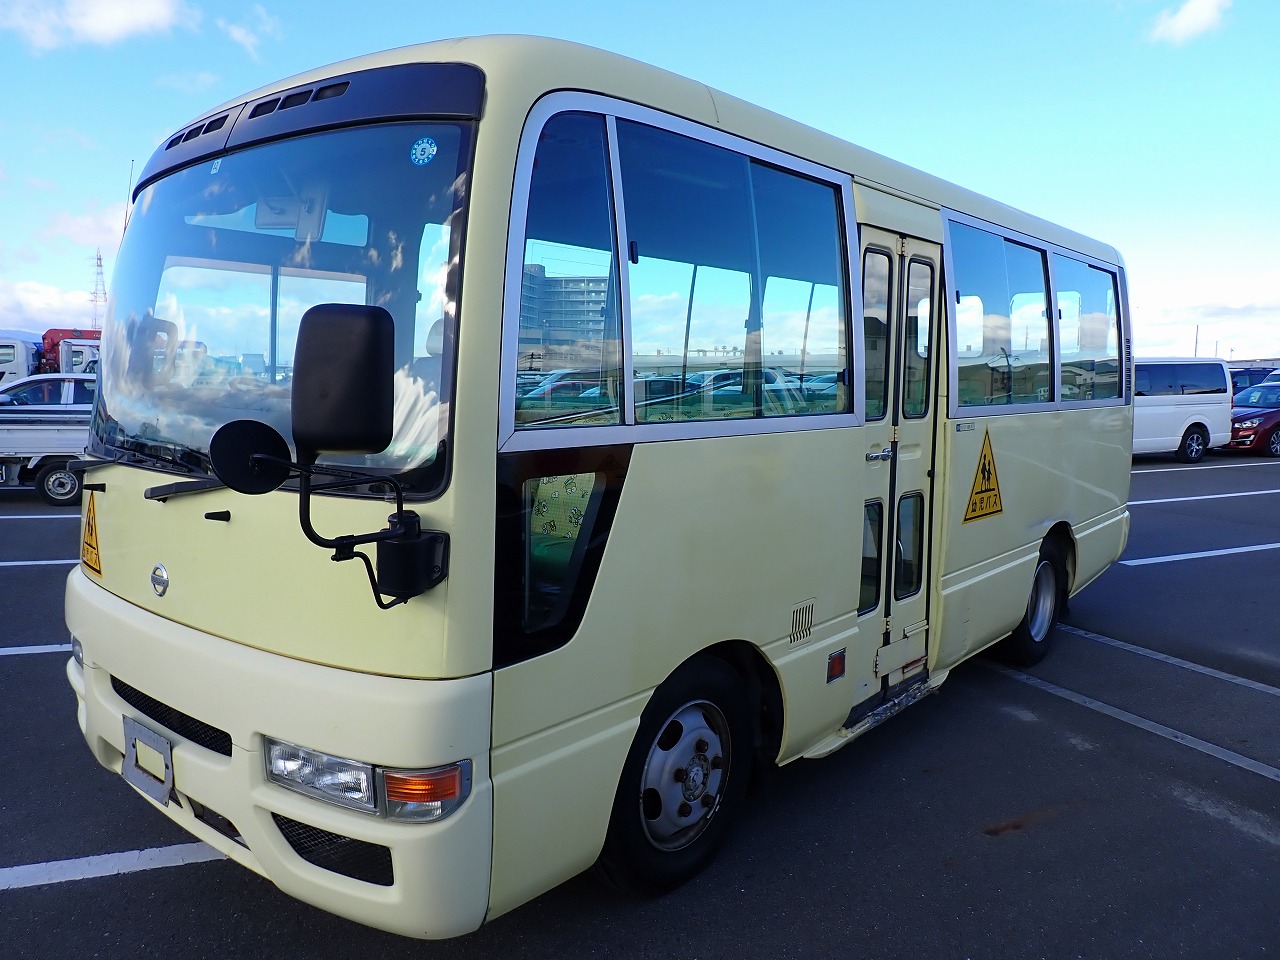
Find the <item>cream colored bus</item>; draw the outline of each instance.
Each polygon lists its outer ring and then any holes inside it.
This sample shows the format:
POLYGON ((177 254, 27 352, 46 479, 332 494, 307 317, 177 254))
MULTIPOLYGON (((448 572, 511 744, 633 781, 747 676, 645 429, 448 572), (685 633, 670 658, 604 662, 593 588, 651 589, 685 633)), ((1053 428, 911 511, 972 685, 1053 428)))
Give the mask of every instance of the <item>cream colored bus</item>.
POLYGON ((666 890, 705 866, 745 799, 752 768, 828 754, 938 687, 957 663, 998 641, 1022 664, 1043 657, 1063 603, 1116 560, 1127 541, 1132 399, 1124 265, 1115 250, 693 82, 605 52, 550 40, 494 36, 410 47, 316 70, 224 104, 171 136, 143 172, 113 280, 85 488, 82 561, 67 582, 78 720, 94 755, 180 826, 304 901, 379 928, 426 939, 462 935, 591 866, 627 889, 666 890))

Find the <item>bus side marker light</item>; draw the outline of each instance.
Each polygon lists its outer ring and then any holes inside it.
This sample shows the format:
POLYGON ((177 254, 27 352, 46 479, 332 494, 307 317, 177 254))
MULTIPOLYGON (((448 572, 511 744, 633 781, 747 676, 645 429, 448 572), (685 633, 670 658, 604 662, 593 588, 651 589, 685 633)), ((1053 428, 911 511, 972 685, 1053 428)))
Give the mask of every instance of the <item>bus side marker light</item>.
POLYGON ((826 682, 830 683, 844 676, 846 669, 846 650, 843 648, 829 655, 827 663, 827 673, 826 682))

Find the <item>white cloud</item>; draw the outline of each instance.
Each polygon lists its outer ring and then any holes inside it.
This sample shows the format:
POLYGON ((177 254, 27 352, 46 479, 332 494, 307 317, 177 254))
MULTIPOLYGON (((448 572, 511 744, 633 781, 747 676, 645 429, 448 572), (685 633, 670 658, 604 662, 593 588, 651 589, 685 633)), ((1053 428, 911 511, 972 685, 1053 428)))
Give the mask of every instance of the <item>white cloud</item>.
POLYGON ((167 32, 176 26, 193 27, 200 21, 199 11, 189 7, 181 0, 65 0, 51 4, 41 0, 9 0, 0 9, 0 30, 14 30, 37 52, 77 43, 108 45, 138 35, 167 32))
POLYGON ((1150 35, 1152 41, 1181 45, 1202 34, 1221 26, 1223 16, 1232 4, 1232 0, 1186 0, 1175 10, 1167 9, 1160 11, 1150 35))
POLYGON ((120 242, 124 226, 125 204, 121 202, 79 215, 62 212, 57 213, 39 234, 45 239, 66 239, 87 249, 101 249, 108 255, 114 254, 120 242))
POLYGON ((93 309, 89 290, 67 290, 47 284, 32 281, 12 282, 0 277, 0 316, 4 316, 6 328, 40 333, 52 327, 87 327, 92 323, 93 309))
POLYGON ((255 4, 252 10, 252 22, 248 24, 242 23, 233 23, 220 18, 215 21, 218 28, 234 42, 241 46, 254 60, 258 60, 258 47, 263 37, 279 38, 281 34, 281 25, 279 19, 269 14, 261 4, 255 4))

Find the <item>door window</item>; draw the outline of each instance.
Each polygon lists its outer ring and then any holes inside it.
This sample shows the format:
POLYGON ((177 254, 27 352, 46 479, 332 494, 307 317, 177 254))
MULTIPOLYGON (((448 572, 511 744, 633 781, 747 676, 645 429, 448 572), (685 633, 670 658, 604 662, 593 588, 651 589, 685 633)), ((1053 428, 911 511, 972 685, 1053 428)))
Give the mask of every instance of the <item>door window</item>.
POLYGON ((916 492, 902 497, 899 502, 896 532, 897 537, 893 596, 899 601, 919 592, 923 583, 924 511, 923 493, 916 492))
POLYGON ((868 421, 881 419, 885 416, 888 396, 890 344, 889 337, 891 260, 888 254, 879 250, 867 250, 864 259, 863 285, 864 329, 864 346, 866 381, 865 390, 866 417, 868 421))
POLYGON ((904 364, 903 368, 902 415, 909 419, 917 419, 926 415, 929 406, 930 342, 929 334, 932 312, 934 271, 932 265, 924 261, 914 260, 908 266, 906 312, 903 333, 904 364))

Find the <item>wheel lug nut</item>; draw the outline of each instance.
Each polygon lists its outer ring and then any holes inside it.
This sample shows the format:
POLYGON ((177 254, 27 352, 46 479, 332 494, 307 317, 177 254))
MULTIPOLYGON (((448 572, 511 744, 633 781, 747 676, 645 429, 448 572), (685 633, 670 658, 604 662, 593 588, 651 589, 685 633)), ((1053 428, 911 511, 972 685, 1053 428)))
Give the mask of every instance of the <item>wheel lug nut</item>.
POLYGON ((684 768, 677 768, 674 772, 674 782, 681 783, 685 782, 688 776, 688 771, 684 768))
POLYGON ((709 793, 705 793, 701 798, 701 802, 704 808, 710 809, 715 804, 716 800, 715 796, 709 793))
POLYGON ((681 802, 678 808, 678 814, 681 818, 691 816, 692 810, 691 805, 687 802, 681 802))
POLYGON ((711 759, 710 765, 713 770, 717 770, 722 769, 724 765, 724 761, 722 756, 718 755, 711 759))
POLYGON ((709 748, 709 743, 704 739, 696 740, 695 749, 697 753, 706 753, 709 748))

